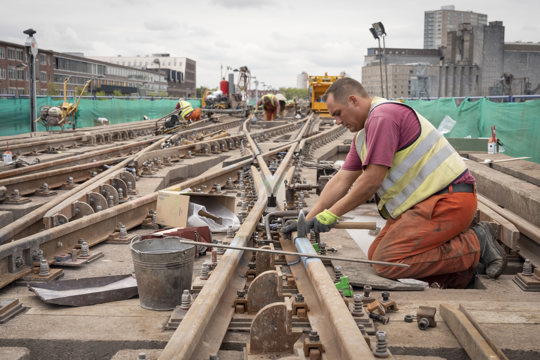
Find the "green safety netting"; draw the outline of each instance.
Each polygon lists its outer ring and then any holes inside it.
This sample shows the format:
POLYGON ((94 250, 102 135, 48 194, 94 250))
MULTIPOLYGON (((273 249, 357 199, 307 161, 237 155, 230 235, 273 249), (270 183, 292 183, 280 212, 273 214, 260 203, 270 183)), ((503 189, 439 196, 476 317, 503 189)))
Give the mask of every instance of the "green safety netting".
POLYGON ((449 138, 461 138, 470 137, 474 138, 491 137, 491 126, 495 126, 496 136, 504 144, 505 154, 515 157, 529 156, 533 162, 540 163, 540 100, 535 100, 516 103, 497 103, 485 98, 474 101, 465 100, 458 107, 453 98, 432 100, 404 100, 403 102, 412 107, 430 121, 435 127, 439 126, 445 116, 451 117, 456 123, 450 132, 444 135, 449 138))
MULTIPOLYGON (((446 98, 433 100, 404 100, 405 103, 411 106, 429 120, 437 127, 447 115, 457 122, 452 130, 444 136, 455 138, 471 137, 475 138, 491 136, 490 126, 495 125, 497 137, 503 142, 506 154, 516 157, 530 156, 534 162, 540 163, 540 99, 517 103, 495 103, 486 98, 473 101, 465 100, 457 107, 454 98, 446 98)), ((157 119, 173 111, 178 100, 166 99, 119 99, 115 98, 99 99, 86 99, 81 99, 76 117, 76 124, 77 128, 94 126, 94 120, 100 117, 107 118, 111 124, 139 121, 146 115, 150 119, 157 119)), ((0 136, 13 135, 30 132, 29 98, 0 99, 0 136)), ((47 97, 37 99, 37 110, 43 105, 60 105, 64 99, 47 97)), ((197 99, 187 99, 195 107, 201 106, 201 101, 197 99)), ((38 124, 38 131, 45 131, 44 127, 38 124)), ((75 103, 75 99, 68 98, 69 102, 75 103)))
MULTIPOLYGON (((146 115, 149 119, 158 119, 172 112, 177 104, 177 100, 171 99, 124 99, 110 98, 106 99, 96 98, 82 98, 79 104, 78 109, 75 117, 76 127, 81 128, 95 126, 94 121, 100 118, 106 118, 110 124, 114 124, 139 121, 146 115)), ((14 135, 31 132, 30 111, 29 99, 25 98, 9 98, 7 99, 0 99, 0 136, 14 135)), ((60 106, 63 102, 63 98, 51 97, 41 97, 36 99, 37 105, 37 116, 39 116, 39 110, 41 106, 47 105, 60 106)), ((197 99, 186 99, 195 107, 201 107, 201 101, 197 99)), ((37 123, 37 131, 43 131, 47 130, 41 124, 37 123)), ((67 101, 76 104, 76 99, 68 98, 67 101)), ((50 129, 61 129, 59 127, 50 129)))

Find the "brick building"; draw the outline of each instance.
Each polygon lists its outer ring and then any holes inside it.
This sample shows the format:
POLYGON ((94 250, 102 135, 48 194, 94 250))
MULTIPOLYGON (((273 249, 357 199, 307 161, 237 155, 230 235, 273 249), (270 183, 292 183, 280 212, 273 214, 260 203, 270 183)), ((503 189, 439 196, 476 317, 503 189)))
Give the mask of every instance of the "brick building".
MULTIPOLYGON (((28 73, 28 59, 24 45, 0 41, 0 94, 19 95, 28 94, 29 90, 28 73)), ((49 50, 39 50, 35 65, 36 87, 36 95, 47 95, 47 84, 53 80, 53 52, 49 50)))

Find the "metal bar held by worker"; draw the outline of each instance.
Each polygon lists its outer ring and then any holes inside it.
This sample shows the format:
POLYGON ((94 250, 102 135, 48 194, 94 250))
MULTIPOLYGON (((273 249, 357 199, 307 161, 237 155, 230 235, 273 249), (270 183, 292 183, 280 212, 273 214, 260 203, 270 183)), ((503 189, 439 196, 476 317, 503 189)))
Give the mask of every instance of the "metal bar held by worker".
POLYGON ((210 244, 181 239, 180 238, 179 242, 192 245, 214 247, 238 250, 249 251, 263 252, 284 255, 294 255, 304 257, 310 257, 322 259, 333 260, 356 262, 390 266, 405 267, 409 267, 408 264, 385 262, 365 259, 328 256, 316 254, 300 254, 296 252, 292 252, 279 250, 274 250, 258 248, 235 246, 220 244, 216 244, 212 243, 210 244))

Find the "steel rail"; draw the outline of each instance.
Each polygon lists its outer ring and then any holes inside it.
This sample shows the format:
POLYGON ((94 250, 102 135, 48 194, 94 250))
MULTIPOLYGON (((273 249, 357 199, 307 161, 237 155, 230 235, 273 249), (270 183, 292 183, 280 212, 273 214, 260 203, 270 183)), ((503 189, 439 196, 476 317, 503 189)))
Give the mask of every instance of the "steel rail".
POLYGON ((8 178, 0 181, 0 186, 5 186, 8 193, 12 193, 16 188, 21 196, 33 194, 41 188, 44 182, 48 184, 49 189, 55 189, 68 184, 68 178, 71 177, 74 183, 84 182, 93 177, 91 173, 99 171, 104 166, 108 166, 123 161, 126 157, 116 157, 107 159, 96 161, 64 168, 46 171, 8 178))
POLYGON ((50 161, 46 161, 20 168, 0 172, 0 179, 11 178, 29 173, 33 173, 39 171, 49 170, 54 168, 67 167, 82 163, 83 162, 88 162, 105 158, 109 158, 116 155, 121 155, 128 151, 139 151, 142 146, 147 146, 157 140, 154 138, 152 139, 146 139, 131 143, 111 147, 94 151, 71 155, 50 161))
POLYGON ((68 198, 76 194, 95 181, 107 176, 117 169, 127 165, 129 159, 125 159, 124 161, 99 174, 95 177, 75 187, 64 194, 60 195, 33 211, 25 215, 4 227, 0 229, 0 244, 8 242, 14 238, 18 234, 25 229, 31 227, 36 223, 41 221, 47 212, 68 198))
MULTIPOLYGON (((18 155, 29 154, 46 151, 51 147, 58 147, 58 144, 69 145, 105 143, 110 143, 115 140, 126 140, 141 136, 153 135, 156 128, 156 123, 162 120, 167 116, 157 119, 150 119, 129 123, 125 123, 83 128, 56 133, 50 132, 44 136, 32 134, 26 134, 22 136, 12 136, 0 137, 0 152, 6 151, 9 145, 9 150, 18 155)), ((210 119, 206 119, 191 124, 184 130, 189 131, 196 131, 200 128, 207 126, 216 126, 210 122, 222 117, 221 115, 210 119)))
MULTIPOLYGON (((65 241, 57 241, 57 236, 61 236, 66 228, 73 230, 72 235, 65 235, 72 239, 87 236, 91 237, 95 235, 92 231, 81 236, 76 233, 73 224, 82 224, 87 221, 110 235, 117 229, 118 221, 113 221, 107 226, 97 225, 101 222, 94 222, 93 218, 107 217, 107 214, 112 214, 131 205, 122 204, 88 216, 78 220, 49 229, 44 233, 36 233, 11 242, 6 243, 23 229, 29 227, 38 221, 42 220, 44 213, 60 202, 64 198, 60 197, 0 230, 0 239, 6 245, 2 247, 2 254, 0 258, 0 272, 6 280, 3 284, 11 282, 24 275, 32 265, 32 256, 37 250, 43 249, 45 259, 52 259, 56 254, 73 245, 73 242, 65 241), (58 244, 59 242, 65 245, 58 248, 50 244, 58 244), (48 239, 45 245, 41 243, 42 239, 48 239)), ((239 170, 252 163, 252 158, 247 159, 210 173, 205 173, 197 177, 190 179, 170 189, 185 189, 206 184, 210 190, 216 182, 224 183, 230 178, 236 179, 239 170)), ((141 223, 144 219, 142 214, 148 215, 145 209, 138 218, 127 215, 128 220, 136 219, 136 221, 125 221, 129 229, 131 223, 141 223)), ((98 175, 94 180, 107 176, 115 169, 111 168, 107 171, 98 175)), ((76 188, 67 192, 64 196, 68 197, 77 193, 80 189, 76 188)), ((151 202, 148 208, 155 209, 155 203, 151 202)), ((157 196, 157 192, 150 195, 154 200, 157 196)), ((133 204, 139 204, 142 200, 134 200, 133 204)), ((116 166, 124 166, 125 163, 116 166)), ((149 198, 145 195, 144 199, 149 198)), ((88 242, 93 243, 90 239, 88 242)))
MULTIPOLYGON (((141 159, 144 154, 160 147, 165 141, 179 135, 163 137, 136 154, 104 172, 100 173, 86 182, 78 185, 73 189, 64 194, 60 195, 28 214, 27 214, 4 227, 0 231, 0 245, 14 239, 21 231, 25 236, 29 235, 26 230, 36 228, 35 224, 42 222, 44 218, 49 218, 49 223, 53 223, 51 219, 55 214, 62 212, 58 209, 58 205, 65 202, 62 208, 70 207, 73 202, 83 197, 87 191, 85 189, 91 186, 96 189, 96 183, 103 177, 113 178, 115 176, 110 174, 116 171, 116 174, 126 166, 130 165, 138 159, 141 159), (55 210, 51 213, 48 212, 55 207, 55 210), (67 202, 66 199, 72 199, 67 202)), ((231 126, 238 123, 236 119, 225 124, 225 126, 231 126)), ((210 124, 210 129, 213 130, 219 128, 220 124, 210 124)), ((201 132, 205 128, 192 131, 201 132)), ((105 182, 99 182, 100 185, 105 182)), ((71 213, 68 210, 67 214, 71 213)))
MULTIPOLYGON (((161 353, 159 358, 164 360, 191 359, 195 357, 208 359, 210 353, 200 353, 205 348, 201 344, 204 334, 210 326, 220 326, 224 335, 228 326, 228 321, 223 330, 223 324, 216 324, 211 321, 214 317, 223 294, 227 289, 243 254, 241 250, 227 250, 220 260, 212 275, 200 292, 176 330, 161 353)), ((231 243, 238 246, 246 246, 266 207, 267 199, 266 189, 258 173, 253 168, 252 175, 258 195, 258 199, 231 243)), ((215 350, 216 344, 212 344, 215 350)))
MULTIPOLYGON (((168 158, 174 154, 178 157, 186 154, 192 150, 197 150, 206 145, 213 143, 218 140, 204 141, 189 145, 185 145, 176 147, 157 150, 152 150, 165 142, 167 138, 162 138, 161 140, 140 152, 135 156, 127 161, 127 164, 135 165, 138 174, 142 175, 141 167, 145 164, 143 160, 158 159, 168 158)), ((79 192, 67 198, 46 213, 43 220, 47 225, 52 223, 50 219, 57 214, 61 214, 70 219, 73 215, 73 209, 72 204, 76 201, 84 201, 89 192, 99 192, 100 187, 109 182, 113 178, 118 177, 120 172, 124 171, 123 167, 120 167, 106 177, 100 179, 95 181, 87 187, 81 188, 79 192)))
MULTIPOLYGON (((320 308, 323 313, 329 317, 321 324, 314 319, 313 327, 318 331, 323 343, 332 344, 332 349, 339 352, 332 358, 347 359, 374 359, 373 353, 365 341, 344 303, 325 267, 320 260, 313 259, 312 261, 305 261, 290 267, 297 280, 297 286, 303 292, 309 307, 320 308), (310 279, 310 284, 302 283, 301 279, 310 279)), ((312 138, 319 142, 323 136, 335 135, 335 131, 341 132, 338 127, 332 133, 332 129, 321 133, 325 135, 316 135, 301 141, 298 146, 301 150, 312 138)), ((288 250, 295 249, 294 245, 289 241, 280 238, 283 249, 288 250)), ((284 178, 290 183, 293 183, 294 169, 291 167, 284 178)), ((279 211, 275 213, 285 216, 290 212, 283 210, 282 202, 278 202, 279 211)), ((296 249, 301 256, 307 252, 304 248, 296 249)), ((283 196, 284 189, 279 193, 278 200, 283 196)), ((309 250, 313 250, 312 246, 309 250)))
POLYGON ((9 137, 1 138, 2 142, 2 153, 9 146, 10 151, 17 155, 29 155, 47 151, 51 148, 58 149, 60 145, 64 147, 71 147, 82 144, 87 145, 99 143, 113 142, 115 140, 126 140, 137 137, 151 135, 153 134, 152 127, 147 125, 143 128, 138 128, 136 124, 131 126, 124 124, 122 128, 114 129, 109 126, 101 128, 98 130, 87 130, 76 135, 70 134, 52 134, 46 137, 22 138, 23 139, 11 140, 9 137), (4 145, 7 140, 8 145, 4 145))
MULTIPOLYGON (((148 215, 150 210, 156 210, 158 192, 154 192, 125 203, 43 231, 17 240, 0 245, 0 288, 27 274, 31 267, 39 250, 43 250, 43 257, 53 264, 56 254, 72 249, 78 242, 78 238, 84 238, 91 246, 105 240, 116 231, 119 222, 125 225, 127 230, 141 224, 148 215)), ((236 178, 238 170, 250 164, 252 160, 245 161, 192 178, 173 187, 178 191, 191 188, 204 183, 215 183, 217 178, 226 178, 231 177, 236 178)))
MULTIPOLYGON (((209 344, 202 344, 203 334, 207 331, 210 321, 214 316, 222 295, 236 267, 242 254, 239 250, 228 249, 226 253, 235 254, 233 262, 228 257, 224 264, 220 262, 212 275, 191 307, 161 354, 159 359, 176 359, 207 358, 209 354, 205 352, 201 354, 201 349, 209 344)), ((360 354, 365 358, 373 358, 373 354, 365 342, 357 326, 336 289, 325 268, 316 270, 321 274, 312 274, 312 270, 308 269, 315 288, 319 303, 323 304, 323 313, 327 313, 331 320, 331 333, 337 336, 338 347, 328 346, 334 351, 338 351, 341 359, 355 359, 360 354), (335 304, 320 298, 326 291, 335 292, 340 300, 337 300, 333 293, 330 297, 335 304), (339 330, 340 322, 336 319, 343 319, 343 329, 339 330)), ((247 223, 250 227, 248 233, 238 232, 231 245, 240 248, 244 247, 252 233, 255 223, 262 214, 264 209, 259 209, 261 203, 266 205, 267 192, 268 186, 263 182, 264 170, 260 168, 261 176, 252 170, 252 176, 258 178, 258 201, 242 226, 247 223)), ((279 168, 288 168, 288 162, 283 161, 279 168)), ((325 335, 325 340, 331 342, 337 340, 325 335)), ((223 337, 227 328, 223 328, 222 335, 223 337)), ((211 333, 216 334, 215 328, 211 333)), ((219 346, 214 348, 217 352, 219 346)))

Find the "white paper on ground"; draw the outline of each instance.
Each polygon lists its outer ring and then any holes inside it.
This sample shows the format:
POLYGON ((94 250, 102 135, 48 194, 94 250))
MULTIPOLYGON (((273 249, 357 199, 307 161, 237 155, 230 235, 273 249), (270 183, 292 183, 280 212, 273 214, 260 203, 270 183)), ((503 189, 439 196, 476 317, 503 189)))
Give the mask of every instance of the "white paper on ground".
POLYGON ((225 206, 217 201, 213 201, 212 203, 207 203, 206 205, 202 205, 192 202, 189 203, 189 209, 187 225, 191 227, 208 226, 211 232, 226 232, 230 225, 235 232, 240 226, 240 222, 237 216, 225 206), (222 219, 222 225, 210 218, 199 215, 199 211, 201 210, 222 219))

